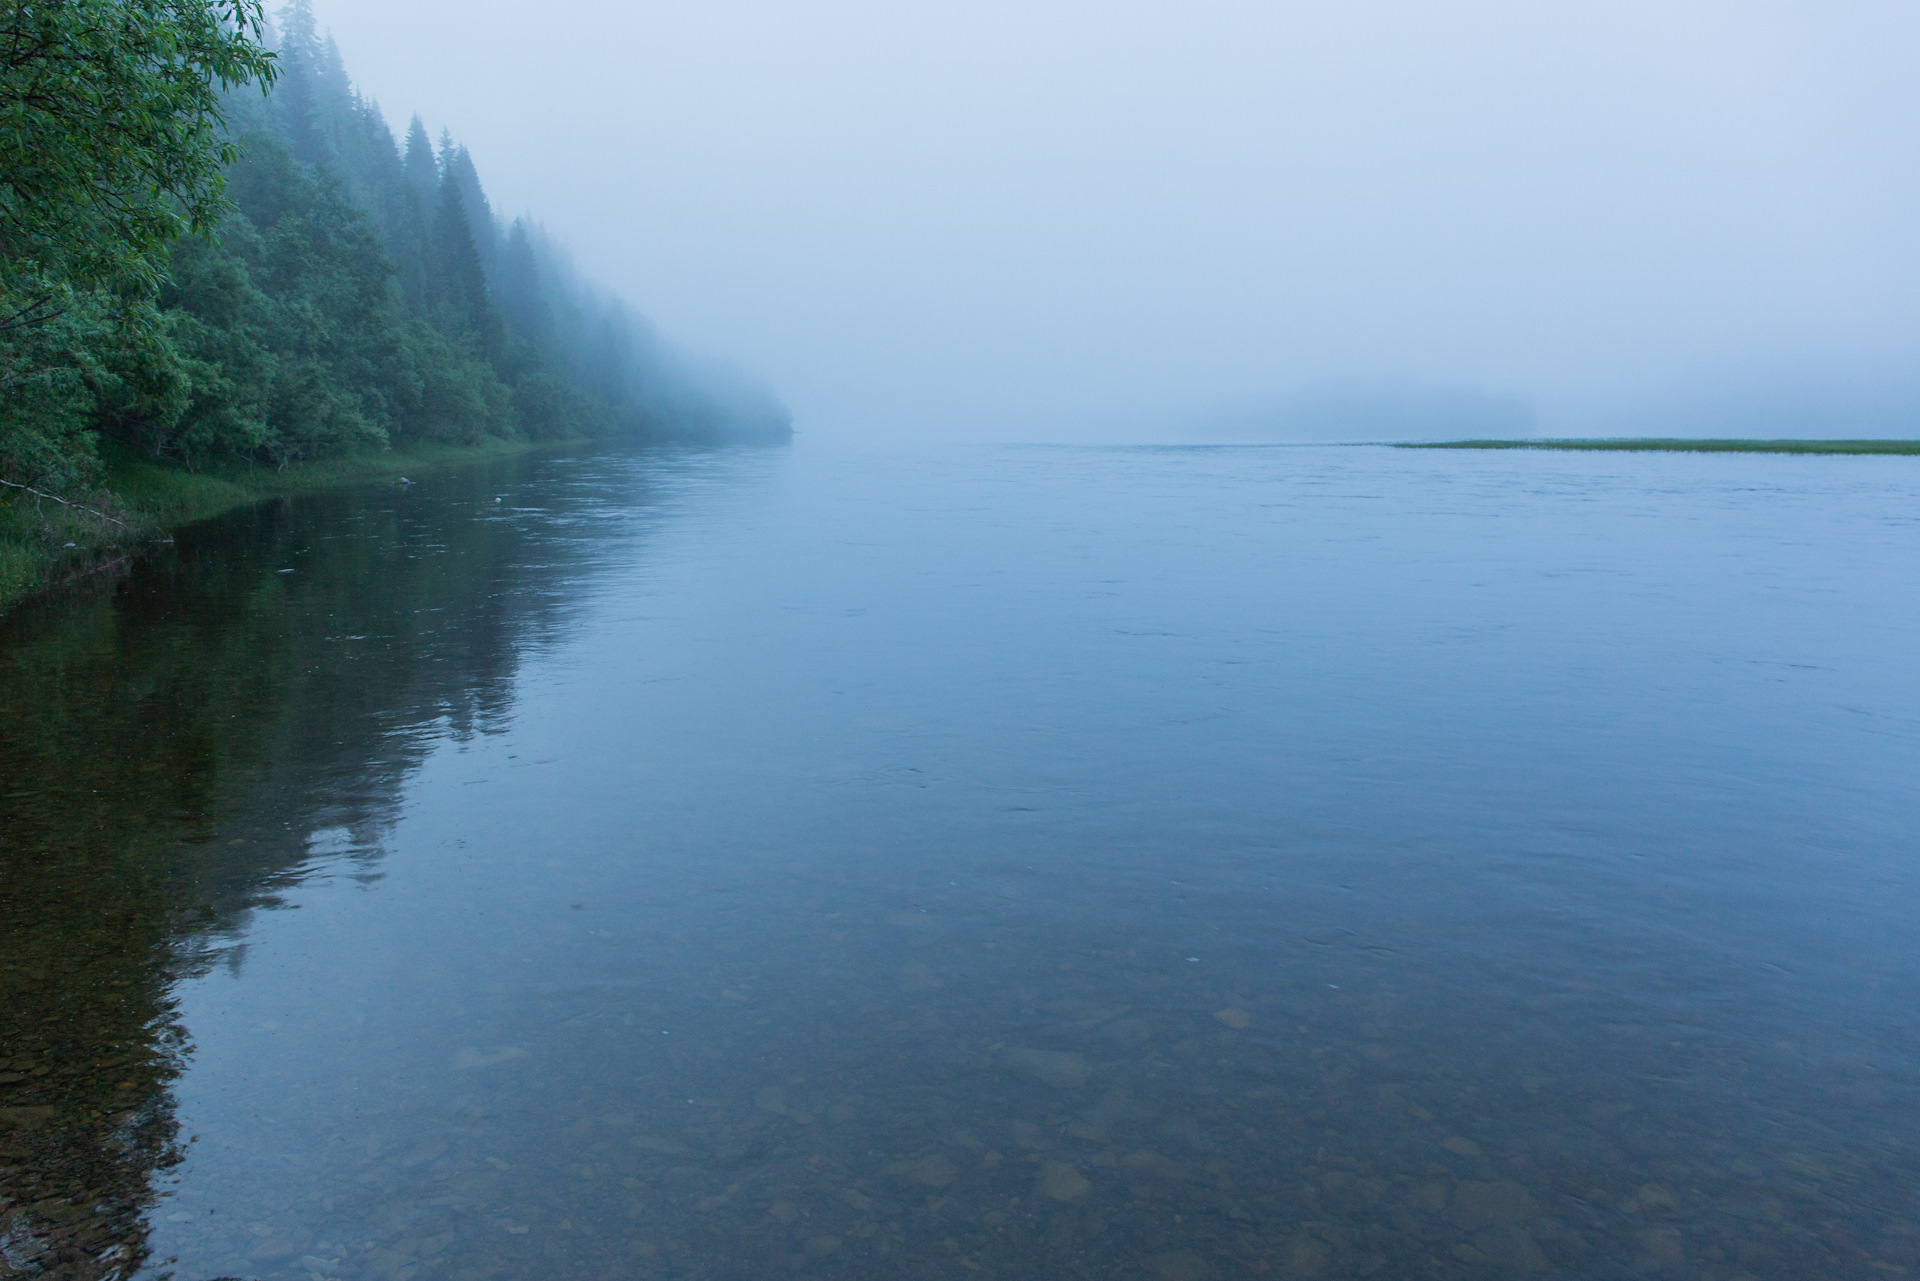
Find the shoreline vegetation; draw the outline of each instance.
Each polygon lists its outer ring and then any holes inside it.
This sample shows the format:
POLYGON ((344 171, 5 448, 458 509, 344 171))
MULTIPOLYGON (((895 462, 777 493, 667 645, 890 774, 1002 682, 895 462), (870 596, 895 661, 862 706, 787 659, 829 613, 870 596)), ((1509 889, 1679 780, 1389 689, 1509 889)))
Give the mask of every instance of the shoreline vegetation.
POLYGON ((0 480, 0 620, 16 605, 63 592, 106 585, 141 555, 169 542, 169 531, 260 502, 357 484, 409 480, 441 470, 588 441, 491 440, 473 444, 415 443, 290 464, 280 470, 236 461, 212 470, 194 472, 159 464, 125 451, 103 450, 104 484, 71 498, 0 480))
POLYGON ((1920 455, 1920 440, 1862 439, 1841 440, 1787 439, 1577 438, 1569 439, 1486 439, 1437 442, 1396 442, 1393 448, 1414 449, 1534 450, 1778 454, 1817 455, 1920 455))

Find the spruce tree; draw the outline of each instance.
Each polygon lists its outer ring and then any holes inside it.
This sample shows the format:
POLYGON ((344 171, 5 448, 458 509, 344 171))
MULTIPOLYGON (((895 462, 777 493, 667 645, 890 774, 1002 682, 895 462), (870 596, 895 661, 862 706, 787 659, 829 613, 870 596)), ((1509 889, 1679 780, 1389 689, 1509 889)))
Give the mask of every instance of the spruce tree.
POLYGON ((437 320, 451 337, 465 331, 477 337, 482 352, 497 363, 503 352, 504 336, 498 315, 490 303, 487 284, 458 182, 448 173, 441 180, 432 232, 432 260, 429 290, 437 320))
POLYGON ((443 153, 443 169, 458 185, 482 266, 491 282, 497 265, 499 233, 475 166, 467 147, 462 144, 453 147, 450 153, 443 153))
POLYGON ((437 194, 440 176, 439 166, 425 126, 419 115, 415 114, 410 121, 405 148, 403 165, 406 177, 413 188, 423 211, 432 210, 437 194))
POLYGON ((553 320, 550 308, 542 294, 539 264, 526 220, 521 217, 511 225, 501 252, 495 283, 495 298, 511 334, 517 339, 544 353, 552 345, 553 320))
POLYGON ((292 0, 280 13, 281 35, 277 58, 280 74, 279 92, 275 95, 287 145, 296 158, 311 165, 330 167, 335 158, 329 142, 321 96, 322 86, 319 78, 321 49, 310 0, 292 0))
POLYGON ((333 36, 330 32, 317 44, 312 66, 320 99, 329 107, 350 113, 360 107, 358 96, 345 69, 344 62, 333 36))

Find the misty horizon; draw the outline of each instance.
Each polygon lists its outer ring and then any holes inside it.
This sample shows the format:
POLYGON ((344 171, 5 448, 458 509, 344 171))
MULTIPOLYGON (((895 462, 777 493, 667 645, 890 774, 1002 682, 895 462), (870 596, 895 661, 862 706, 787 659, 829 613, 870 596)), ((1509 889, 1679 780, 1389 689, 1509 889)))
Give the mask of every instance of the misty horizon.
POLYGON ((767 378, 808 431, 974 437, 1137 438, 1188 435, 1267 406, 1283 436, 1287 405, 1332 387, 1528 405, 1538 433, 1887 434, 1908 429, 1920 392, 1909 351, 1916 311, 1910 62, 1920 17, 1893 4, 1622 6, 1579 14, 1488 2, 1433 12, 1397 1, 1324 12, 1300 6, 940 6, 590 5, 565 25, 541 24, 507 4, 391 6, 324 0, 317 9, 363 88, 397 120, 416 111, 472 146, 507 213, 534 210, 599 278, 678 339, 767 378))

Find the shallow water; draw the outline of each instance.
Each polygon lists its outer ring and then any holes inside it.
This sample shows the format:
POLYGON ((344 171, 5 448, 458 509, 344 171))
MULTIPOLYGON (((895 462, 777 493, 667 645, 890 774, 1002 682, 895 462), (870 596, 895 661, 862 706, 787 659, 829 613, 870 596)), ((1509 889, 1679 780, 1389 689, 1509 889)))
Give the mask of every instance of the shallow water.
POLYGON ((108 598, 25 612, 0 635, 0 1259, 24 1274, 282 1278, 816 1277, 1891 1277, 1920 1275, 1920 881, 1914 870, 1920 748, 1920 469, 1912 459, 1414 453, 1368 448, 842 450, 805 443, 790 450, 540 458, 260 509, 192 531, 108 598))

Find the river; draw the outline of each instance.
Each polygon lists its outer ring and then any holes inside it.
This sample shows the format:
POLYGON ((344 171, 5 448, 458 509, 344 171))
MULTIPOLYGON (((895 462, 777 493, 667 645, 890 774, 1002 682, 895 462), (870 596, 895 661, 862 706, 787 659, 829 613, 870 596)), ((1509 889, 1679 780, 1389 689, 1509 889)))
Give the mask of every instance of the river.
POLYGON ((802 439, 793 449, 540 455, 266 506, 190 529, 109 593, 17 611, 0 636, 0 1255, 18 1275, 485 1281, 557 1277, 816 1278, 1786 1278, 1920 1276, 1920 467, 1914 459, 1396 451, 1382 448, 848 447, 802 439))

